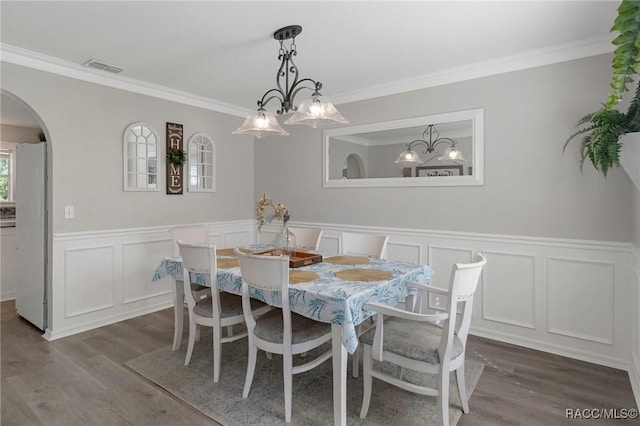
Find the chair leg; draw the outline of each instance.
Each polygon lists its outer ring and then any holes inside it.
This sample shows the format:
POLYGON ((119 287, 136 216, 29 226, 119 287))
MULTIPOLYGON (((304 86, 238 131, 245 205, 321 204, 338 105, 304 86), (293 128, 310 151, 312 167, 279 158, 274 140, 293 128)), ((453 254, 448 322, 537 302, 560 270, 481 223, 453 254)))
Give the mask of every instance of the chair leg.
POLYGON ((257 357, 257 347, 253 345, 253 342, 249 338, 248 345, 249 348, 248 353, 248 359, 246 375, 244 387, 243 392, 243 398, 247 398, 250 391, 251 386, 255 370, 257 357))
POLYGON ((227 326, 227 335, 228 337, 232 337, 233 335, 233 327, 234 326, 231 325, 227 326))
POLYGON ((467 414, 469 411, 468 398, 466 393, 465 374, 465 364, 463 363, 455 372, 456 376, 459 396, 462 404, 463 413, 467 414))
POLYGON ((293 374, 292 372, 293 362, 291 354, 283 354, 284 387, 285 407, 285 423, 291 423, 292 407, 292 378, 293 374))
POLYGON ((360 349, 358 346, 354 352, 352 356, 352 377, 354 378, 358 378, 359 376, 359 357, 360 349))
POLYGON ((441 424, 445 426, 449 425, 449 371, 441 373, 438 378, 439 395, 438 395, 437 399, 439 410, 439 415, 441 424))
POLYGON ((185 360, 185 366, 189 365, 193 350, 195 341, 197 325, 194 320, 190 317, 189 328, 189 336, 188 343, 187 352, 185 360))
POLYGON ((222 347, 221 338, 222 329, 213 325, 213 363, 214 379, 214 383, 217 383, 219 381, 221 364, 221 345, 222 347))
POLYGON ((197 325, 196 326, 196 330, 195 339, 196 341, 200 341, 201 326, 197 325))
POLYGON ((360 414, 360 418, 364 419, 366 417, 369 407, 371 396, 372 387, 371 364, 371 346, 365 344, 364 348, 363 369, 363 397, 361 410, 360 414))

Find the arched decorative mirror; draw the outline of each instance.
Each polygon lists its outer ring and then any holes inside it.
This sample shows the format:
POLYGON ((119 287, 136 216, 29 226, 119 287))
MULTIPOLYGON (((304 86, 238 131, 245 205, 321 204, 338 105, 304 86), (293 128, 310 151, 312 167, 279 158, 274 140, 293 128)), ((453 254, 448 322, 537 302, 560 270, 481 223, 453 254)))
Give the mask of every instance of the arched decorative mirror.
POLYGON ((323 187, 379 187, 402 186, 466 186, 483 184, 483 109, 470 110, 327 130, 323 132, 323 187))
POLYGON ((127 127, 123 134, 124 180, 124 191, 159 191, 158 181, 158 143, 159 139, 158 134, 154 128, 146 123, 140 122, 136 122, 127 127))

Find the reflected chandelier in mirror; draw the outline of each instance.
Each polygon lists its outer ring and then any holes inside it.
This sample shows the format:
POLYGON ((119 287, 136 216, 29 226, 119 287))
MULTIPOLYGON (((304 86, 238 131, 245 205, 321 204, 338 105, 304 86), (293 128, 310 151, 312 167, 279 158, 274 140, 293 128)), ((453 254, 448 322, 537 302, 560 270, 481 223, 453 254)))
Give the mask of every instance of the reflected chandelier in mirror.
POLYGON ((323 134, 323 187, 378 187, 401 186, 466 186, 483 184, 483 109, 469 110, 326 130, 323 134))

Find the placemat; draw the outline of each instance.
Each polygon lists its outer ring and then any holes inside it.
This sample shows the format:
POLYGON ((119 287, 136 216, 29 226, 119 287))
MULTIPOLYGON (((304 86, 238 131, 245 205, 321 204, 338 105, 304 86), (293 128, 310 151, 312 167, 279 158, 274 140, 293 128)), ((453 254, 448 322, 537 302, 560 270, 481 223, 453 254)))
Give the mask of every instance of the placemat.
POLYGON ((220 249, 216 250, 216 255, 219 256, 223 256, 230 257, 234 256, 234 248, 222 248, 224 249, 220 249))
POLYGON ((311 271, 297 270, 290 270, 289 275, 289 284, 297 284, 312 281, 319 278, 319 275, 316 273, 311 271))
POLYGON ((326 258, 323 260, 324 262, 339 265, 348 265, 369 264, 371 260, 367 257, 361 256, 334 256, 332 257, 326 258))
POLYGON ((348 281, 375 281, 388 280, 392 278, 392 273, 389 271, 380 270, 376 269, 350 269, 346 270, 335 272, 335 276, 343 280, 348 281))
POLYGON ((220 258, 218 259, 217 260, 217 267, 223 269, 238 267, 239 267, 238 259, 234 258, 220 258))

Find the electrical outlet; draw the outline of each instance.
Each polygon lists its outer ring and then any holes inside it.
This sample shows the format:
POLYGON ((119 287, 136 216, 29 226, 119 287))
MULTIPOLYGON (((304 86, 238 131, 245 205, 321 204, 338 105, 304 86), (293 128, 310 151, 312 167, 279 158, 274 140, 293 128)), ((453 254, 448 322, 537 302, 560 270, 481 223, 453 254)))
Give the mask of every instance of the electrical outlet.
POLYGON ((74 206, 65 206, 65 219, 70 219, 74 218, 74 206))

